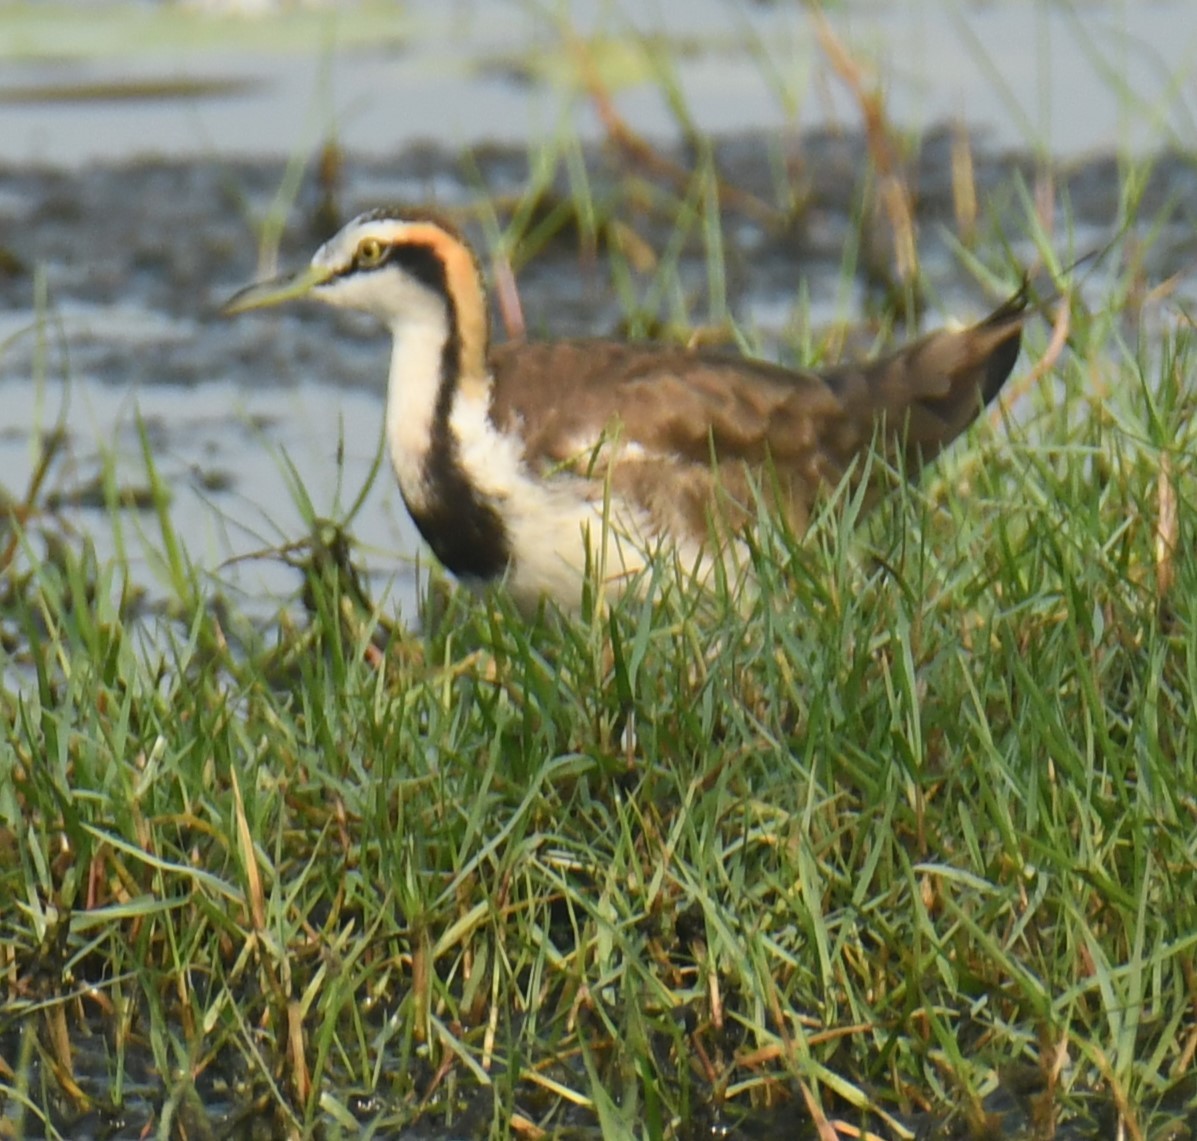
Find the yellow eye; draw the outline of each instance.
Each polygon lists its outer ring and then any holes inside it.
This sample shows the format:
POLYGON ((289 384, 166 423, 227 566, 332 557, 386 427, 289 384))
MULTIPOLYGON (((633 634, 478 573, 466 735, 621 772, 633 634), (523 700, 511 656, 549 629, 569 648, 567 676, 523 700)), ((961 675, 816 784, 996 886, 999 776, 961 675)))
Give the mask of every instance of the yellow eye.
POLYGON ((386 248, 381 241, 375 238, 364 238, 356 248, 355 260, 359 268, 369 269, 379 265, 385 260, 386 248))

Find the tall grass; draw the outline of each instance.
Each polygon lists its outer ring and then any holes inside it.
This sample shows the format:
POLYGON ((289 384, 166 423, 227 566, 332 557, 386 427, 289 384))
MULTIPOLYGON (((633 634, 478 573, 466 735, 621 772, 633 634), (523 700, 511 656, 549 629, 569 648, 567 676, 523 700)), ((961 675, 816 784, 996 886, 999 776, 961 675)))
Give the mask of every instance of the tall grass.
POLYGON ((162 552, 175 577, 176 620, 133 620, 86 552, 34 560, 26 543, 8 571, 3 618, 28 683, 8 690, 0 775, 4 988, 0 1085, 8 1120, 69 1135, 78 1115, 145 1097, 162 1136, 211 1115, 213 1074, 233 1083, 228 1101, 271 1114, 285 1131, 385 1129, 416 1118, 526 1136, 589 1119, 607 1135, 672 1136, 710 1115, 797 1098, 809 1120, 851 1118, 889 1136, 906 1136, 924 1108, 952 1109, 981 1129, 993 1087, 1012 1064, 1032 1069, 1043 1120, 1082 1120, 1098 1091, 1132 1135, 1152 1136, 1178 1112, 1167 1094, 1192 1080, 1197 932, 1197 761, 1191 709, 1195 673, 1191 339, 1182 322, 1154 348, 1123 344, 1117 314, 1097 314, 1077 334, 1089 350, 1060 369, 1064 394, 1004 436, 983 426, 921 489, 897 496, 856 532, 851 503, 829 510, 804 543, 764 527, 756 559, 760 597, 697 599, 667 581, 584 622, 524 622, 499 593, 481 600, 453 591, 421 634, 385 633, 333 559, 311 562, 306 621, 229 637, 161 509, 162 552), (1172 502, 1171 538, 1160 534, 1162 502, 1172 502))

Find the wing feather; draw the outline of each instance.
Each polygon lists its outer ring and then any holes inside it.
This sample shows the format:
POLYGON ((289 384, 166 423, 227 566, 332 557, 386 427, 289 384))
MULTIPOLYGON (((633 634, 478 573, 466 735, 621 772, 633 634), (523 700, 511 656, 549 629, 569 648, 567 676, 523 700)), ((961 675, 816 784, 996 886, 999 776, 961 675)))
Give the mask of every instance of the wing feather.
POLYGON ((962 432, 1001 387, 1017 357, 1026 304, 1020 293, 980 323, 964 329, 937 331, 877 360, 815 372, 700 351, 600 340, 509 344, 493 349, 491 361, 494 383, 491 414, 499 426, 523 436, 527 461, 541 470, 564 465, 591 475, 596 452, 615 440, 614 454, 604 456, 622 491, 675 525, 679 514, 705 528, 714 490, 712 463, 733 500, 746 511, 750 485, 770 471, 790 522, 801 529, 820 487, 838 482, 883 423, 889 459, 912 476, 962 432))

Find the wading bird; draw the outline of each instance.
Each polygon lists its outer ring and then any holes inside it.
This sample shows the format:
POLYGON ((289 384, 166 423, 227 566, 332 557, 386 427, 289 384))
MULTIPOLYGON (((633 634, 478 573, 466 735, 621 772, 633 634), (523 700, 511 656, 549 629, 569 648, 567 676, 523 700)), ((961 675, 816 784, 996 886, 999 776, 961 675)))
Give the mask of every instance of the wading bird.
POLYGON ((614 591, 643 569, 655 552, 670 551, 684 568, 699 571, 740 543, 762 500, 800 534, 821 491, 835 487, 855 466, 896 469, 910 478, 964 430, 999 390, 1013 368, 1027 311, 1025 289, 975 325, 931 333, 888 355, 815 372, 690 349, 596 339, 490 345, 488 301, 479 262, 458 230, 431 213, 382 209, 360 215, 317 251, 306 270, 246 287, 222 308, 229 315, 303 297, 372 314, 394 335, 385 420, 386 441, 404 500, 420 532, 444 567, 471 584, 503 579, 522 609, 532 610, 547 596, 569 611, 578 609, 587 572, 614 591), (886 464, 862 463, 876 438, 886 464))

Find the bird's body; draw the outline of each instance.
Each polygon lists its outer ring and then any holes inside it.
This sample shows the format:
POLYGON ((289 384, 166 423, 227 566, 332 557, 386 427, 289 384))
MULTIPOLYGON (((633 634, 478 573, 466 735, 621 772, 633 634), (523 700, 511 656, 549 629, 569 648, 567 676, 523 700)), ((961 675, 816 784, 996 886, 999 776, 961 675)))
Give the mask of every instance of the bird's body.
POLYGON ((533 609, 544 596, 571 610, 579 606, 585 574, 616 590, 664 548, 687 570, 703 570, 755 520, 760 497, 800 533, 821 490, 839 483, 881 430, 887 461, 911 475, 965 429, 1006 380, 1017 356, 1024 310, 1021 294, 973 327, 929 334, 886 358, 818 373, 699 351, 601 340, 489 345, 488 307, 478 263, 462 237, 431 214, 376 211, 357 218, 319 250, 305 273, 244 289, 225 308, 235 312, 305 295, 372 313, 390 327, 394 340, 386 412, 387 444, 406 506, 438 559, 463 581, 504 580, 520 605, 533 609))

